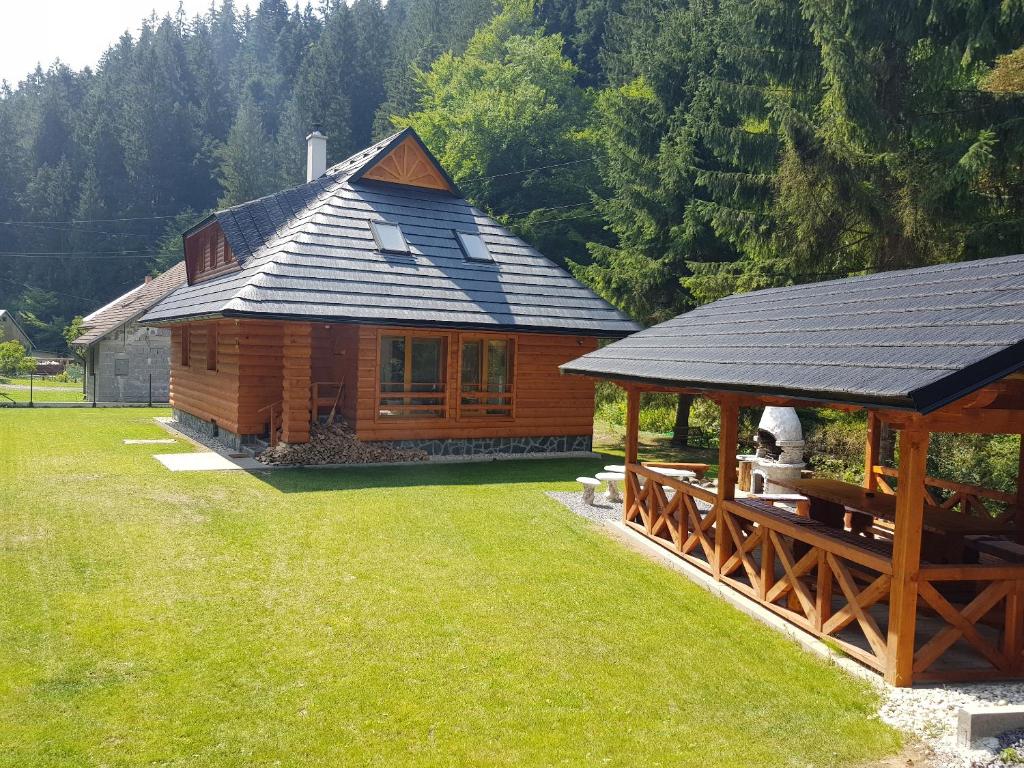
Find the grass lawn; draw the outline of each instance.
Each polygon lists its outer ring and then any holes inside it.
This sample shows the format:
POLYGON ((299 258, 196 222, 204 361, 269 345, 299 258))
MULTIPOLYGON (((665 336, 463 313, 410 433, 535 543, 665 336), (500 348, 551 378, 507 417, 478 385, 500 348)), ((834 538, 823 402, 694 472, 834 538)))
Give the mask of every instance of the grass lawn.
MULTIPOLYGON (((73 382, 59 382, 38 377, 31 381, 33 400, 37 402, 83 402, 82 384, 73 382)), ((29 402, 30 387, 30 378, 0 378, 0 392, 17 402, 29 402)))
POLYGON ((593 461, 556 460, 383 469, 172 474, 148 456, 191 446, 124 446, 121 439, 167 436, 151 422, 158 409, 0 410, 0 766, 306 766, 481 765, 536 766, 841 766, 898 752, 901 738, 874 718, 875 693, 704 592, 676 573, 619 544, 543 495, 543 490, 572 488, 575 475, 596 469, 593 461))

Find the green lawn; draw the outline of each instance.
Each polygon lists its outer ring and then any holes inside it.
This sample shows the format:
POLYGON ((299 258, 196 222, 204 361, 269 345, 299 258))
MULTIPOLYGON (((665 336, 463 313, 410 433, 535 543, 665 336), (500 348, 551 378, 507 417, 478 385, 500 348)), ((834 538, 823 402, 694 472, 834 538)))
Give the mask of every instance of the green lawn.
MULTIPOLYGON (((36 402, 83 402, 82 384, 73 382, 60 382, 36 377, 31 383, 32 400, 36 402)), ((0 378, 0 394, 6 395, 17 402, 29 402, 30 397, 30 378, 0 378)), ((0 404, 7 401, 4 397, 0 397, 0 404)))
POLYGON ((542 490, 574 487, 570 480, 596 463, 562 460, 405 468, 263 473, 170 473, 148 455, 190 446, 124 446, 121 439, 166 436, 152 421, 159 409, 0 410, 0 766, 402 766, 839 766, 899 751, 901 738, 872 717, 877 698, 872 691, 545 498, 542 490))

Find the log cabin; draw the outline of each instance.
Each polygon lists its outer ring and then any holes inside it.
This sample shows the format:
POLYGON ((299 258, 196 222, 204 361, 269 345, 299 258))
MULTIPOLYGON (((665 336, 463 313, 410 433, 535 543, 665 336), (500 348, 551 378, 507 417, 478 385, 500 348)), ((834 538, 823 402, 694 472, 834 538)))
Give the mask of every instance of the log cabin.
POLYGON ((637 329, 633 322, 546 257, 465 200, 456 185, 412 129, 405 129, 333 166, 326 167, 326 139, 318 130, 309 135, 306 184, 209 215, 183 234, 187 282, 150 311, 143 322, 171 329, 170 402, 177 417, 238 446, 255 441, 308 443, 312 423, 336 411, 362 441, 421 449, 432 455, 590 451, 594 387, 590 381, 559 376, 558 365, 597 348, 599 339, 618 339, 637 329))
POLYGON ((625 526, 668 550, 685 563, 881 673, 893 685, 959 680, 1024 679, 1024 438, 1020 448, 1015 488, 993 489, 928 474, 930 435, 944 433, 1024 435, 1024 256, 1018 255, 759 291, 725 298, 596 350, 562 366, 565 373, 615 381, 627 392, 625 526), (867 415, 862 486, 827 478, 803 478, 787 481, 796 498, 744 492, 737 484, 737 457, 739 409, 766 406, 863 410, 867 415), (714 490, 660 472, 673 464, 639 461, 637 436, 641 393, 653 391, 681 393, 714 399, 720 407, 719 474, 714 490), (886 461, 881 446, 883 429, 898 436, 898 449, 886 461))

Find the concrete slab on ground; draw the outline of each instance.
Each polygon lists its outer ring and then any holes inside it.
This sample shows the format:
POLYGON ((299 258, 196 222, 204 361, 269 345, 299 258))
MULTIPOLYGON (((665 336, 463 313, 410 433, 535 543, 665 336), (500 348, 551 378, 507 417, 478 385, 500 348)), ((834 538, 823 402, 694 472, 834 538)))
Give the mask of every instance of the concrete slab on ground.
POLYGON ((123 442, 126 445, 142 445, 165 444, 175 444, 178 442, 171 438, 166 439, 124 439, 123 442))
POLYGON ((153 456, 172 472, 185 471, 208 471, 241 470, 245 471, 263 468, 260 464, 254 460, 245 458, 233 459, 211 451, 209 452, 165 454, 157 454, 153 456))

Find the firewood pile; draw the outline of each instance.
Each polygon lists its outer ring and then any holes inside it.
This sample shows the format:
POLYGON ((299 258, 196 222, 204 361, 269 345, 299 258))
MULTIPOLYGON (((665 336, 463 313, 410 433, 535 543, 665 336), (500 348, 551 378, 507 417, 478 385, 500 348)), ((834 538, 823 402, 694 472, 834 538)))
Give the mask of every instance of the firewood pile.
POLYGON ((423 450, 401 450, 383 445, 362 443, 347 424, 336 423, 331 425, 312 425, 309 442, 304 444, 291 444, 281 443, 264 451, 257 458, 261 463, 283 465, 359 464, 416 461, 424 461, 429 457, 423 450))

